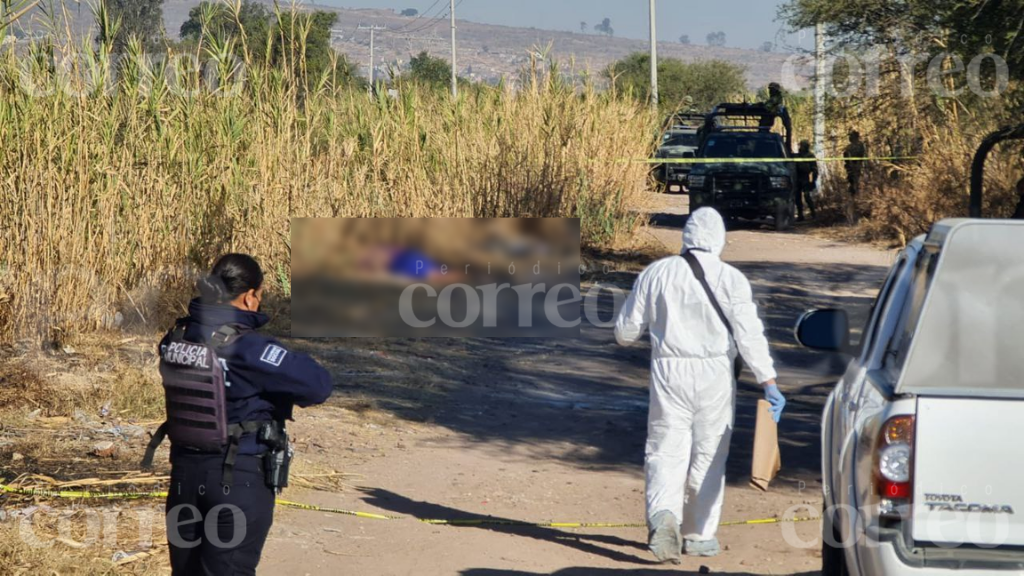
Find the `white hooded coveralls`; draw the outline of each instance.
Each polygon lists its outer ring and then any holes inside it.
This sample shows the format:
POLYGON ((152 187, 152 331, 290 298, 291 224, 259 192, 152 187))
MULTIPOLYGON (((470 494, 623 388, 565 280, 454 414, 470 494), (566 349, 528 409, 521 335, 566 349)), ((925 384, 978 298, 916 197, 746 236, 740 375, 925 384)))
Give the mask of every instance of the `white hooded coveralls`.
POLYGON ((615 333, 619 344, 629 345, 638 341, 646 329, 650 329, 652 350, 648 436, 645 462, 647 515, 649 523, 660 511, 670 511, 681 522, 682 537, 696 542, 714 539, 720 519, 724 495, 725 470, 734 419, 735 389, 733 362, 738 350, 760 384, 777 377, 749 282, 741 272, 720 260, 726 237, 724 222, 718 212, 706 207, 691 215, 684 230, 684 250, 692 250, 706 271, 707 280, 735 331, 735 344, 686 261, 677 255, 655 262, 640 275, 616 322, 615 333))

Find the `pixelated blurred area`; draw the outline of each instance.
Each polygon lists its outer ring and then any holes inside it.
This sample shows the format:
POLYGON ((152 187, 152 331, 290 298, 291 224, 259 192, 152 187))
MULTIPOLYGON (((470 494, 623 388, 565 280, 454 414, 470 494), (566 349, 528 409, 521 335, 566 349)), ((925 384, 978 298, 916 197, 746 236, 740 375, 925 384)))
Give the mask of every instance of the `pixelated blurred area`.
POLYGON ((294 219, 292 225, 292 334, 298 336, 404 336, 548 336, 578 334, 578 326, 567 331, 563 325, 579 319, 579 305, 567 302, 579 294, 580 228, 578 219, 294 219), (428 326, 414 319, 439 319, 428 326), (408 305, 404 317, 401 310, 404 296, 408 305))

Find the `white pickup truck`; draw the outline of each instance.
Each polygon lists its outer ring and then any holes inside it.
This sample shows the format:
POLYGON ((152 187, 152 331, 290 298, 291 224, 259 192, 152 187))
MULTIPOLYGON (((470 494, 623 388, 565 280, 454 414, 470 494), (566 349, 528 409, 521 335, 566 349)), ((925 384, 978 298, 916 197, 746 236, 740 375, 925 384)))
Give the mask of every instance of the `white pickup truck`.
MULTIPOLYGON (((949 219, 936 225, 928 236, 916 239, 903 250, 878 296, 857 356, 828 398, 823 416, 822 455, 825 530, 823 557, 826 574, 935 574, 943 569, 959 569, 958 576, 1012 570, 1024 574, 1024 222, 949 219)), ((848 325, 844 311, 822 310, 805 315, 798 325, 798 341, 811 348, 850 351, 848 325)))
MULTIPOLYGON (((797 324, 797 340, 809 348, 847 353, 855 357, 826 402, 822 423, 823 523, 823 573, 830 575, 934 575, 955 571, 956 575, 1024 574, 1024 221, 973 219, 939 221, 927 236, 916 238, 901 252, 881 290, 857 347, 852 347, 847 315, 838 309, 806 313, 797 324)), ((975 168, 972 214, 980 217, 983 159, 975 168)))

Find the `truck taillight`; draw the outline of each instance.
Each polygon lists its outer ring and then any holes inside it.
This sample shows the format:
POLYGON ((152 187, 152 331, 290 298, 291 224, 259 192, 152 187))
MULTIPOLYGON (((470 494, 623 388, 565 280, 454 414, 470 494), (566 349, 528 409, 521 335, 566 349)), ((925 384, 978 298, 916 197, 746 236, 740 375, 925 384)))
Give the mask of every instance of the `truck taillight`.
POLYGON ((875 488, 879 501, 879 512, 882 517, 898 519, 909 513, 909 507, 912 501, 913 485, 912 471, 914 436, 914 417, 907 415, 894 417, 885 422, 879 435, 876 450, 875 488))

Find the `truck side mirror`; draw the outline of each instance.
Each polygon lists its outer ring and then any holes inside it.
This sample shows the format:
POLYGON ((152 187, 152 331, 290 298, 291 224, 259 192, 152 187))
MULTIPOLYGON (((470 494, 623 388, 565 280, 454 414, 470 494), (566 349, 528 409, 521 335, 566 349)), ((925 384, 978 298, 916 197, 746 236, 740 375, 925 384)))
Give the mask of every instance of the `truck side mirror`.
POLYGON ((851 335, 848 316, 846 311, 837 309, 825 309, 805 313, 797 322, 795 334, 798 343, 807 348, 816 350, 846 353, 852 353, 851 335))

